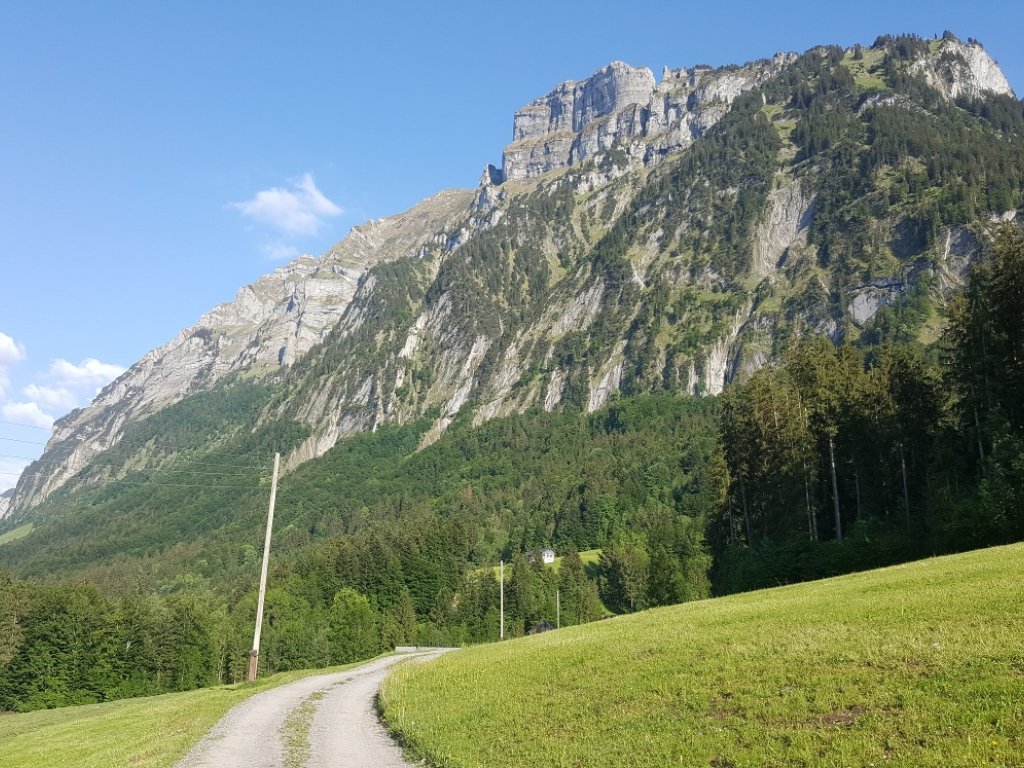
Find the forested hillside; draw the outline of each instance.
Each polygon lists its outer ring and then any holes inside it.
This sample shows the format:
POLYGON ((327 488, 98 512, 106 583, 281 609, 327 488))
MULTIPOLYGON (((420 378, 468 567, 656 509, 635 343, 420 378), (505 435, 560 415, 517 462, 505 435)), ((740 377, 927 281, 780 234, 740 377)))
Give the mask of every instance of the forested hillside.
POLYGON ((346 662, 399 642, 457 644, 498 638, 498 588, 493 566, 505 560, 508 635, 554 617, 557 589, 563 623, 849 571, 1024 537, 1024 238, 1018 224, 1024 199, 1024 106, 1011 95, 967 87, 965 55, 981 50, 948 38, 882 37, 871 48, 826 47, 729 70, 694 69, 695 82, 744 82, 725 102, 709 98, 716 120, 684 146, 647 157, 640 137, 621 137, 586 161, 497 185, 485 179, 464 228, 418 242, 415 254, 390 258, 368 269, 336 325, 304 357, 269 373, 233 374, 139 419, 100 414, 118 429, 92 458, 73 464, 76 421, 22 480, 33 493, 59 473, 65 482, 0 524, 28 534, 0 543, 0 708, 31 708, 191 687, 240 676, 249 642, 273 452, 283 453, 262 664, 274 670, 346 662), (529 563, 527 555, 549 545, 563 558, 559 569, 529 563), (600 562, 585 566, 575 552, 600 549, 600 562))

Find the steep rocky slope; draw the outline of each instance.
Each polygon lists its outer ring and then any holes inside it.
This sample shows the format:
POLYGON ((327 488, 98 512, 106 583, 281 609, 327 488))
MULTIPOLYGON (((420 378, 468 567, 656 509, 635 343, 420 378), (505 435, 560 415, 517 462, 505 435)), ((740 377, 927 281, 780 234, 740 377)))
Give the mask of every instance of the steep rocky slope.
POLYGON ((217 306, 167 344, 150 352, 101 392, 87 408, 75 411, 58 421, 43 460, 50 471, 24 479, 17 494, 19 508, 33 504, 84 467, 94 457, 119 441, 126 424, 142 419, 196 392, 204 391, 235 375, 266 376, 287 368, 324 340, 346 309, 367 271, 376 264, 416 254, 456 215, 463 212, 472 196, 467 191, 444 191, 402 214, 368 222, 353 229, 343 241, 317 259, 306 254, 239 291, 234 301, 217 306))
POLYGON ((400 216, 367 223, 319 259, 306 256, 265 277, 135 364, 88 407, 61 419, 42 459, 18 485, 15 511, 28 510, 63 485, 88 482, 90 461, 118 443, 126 429, 190 395, 255 377, 273 388, 257 422, 299 423, 305 436, 288 454, 288 467, 317 457, 348 435, 429 415, 435 424, 424 440, 436 439, 456 418, 483 420, 530 408, 597 409, 617 392, 718 393, 728 381, 773 359, 791 336, 814 332, 852 340, 874 328, 879 311, 917 297, 940 302, 959 284, 993 217, 1013 218, 1022 201, 1020 124, 992 117, 1021 112, 1005 78, 980 44, 884 37, 871 48, 821 48, 733 67, 666 69, 658 82, 650 71, 615 62, 583 81, 568 81, 516 113, 501 169, 488 165, 476 190, 443 192, 400 216), (981 145, 1008 180, 986 184, 982 198, 964 202, 970 147, 981 145), (957 165, 935 161, 931 147, 940 139, 957 165))

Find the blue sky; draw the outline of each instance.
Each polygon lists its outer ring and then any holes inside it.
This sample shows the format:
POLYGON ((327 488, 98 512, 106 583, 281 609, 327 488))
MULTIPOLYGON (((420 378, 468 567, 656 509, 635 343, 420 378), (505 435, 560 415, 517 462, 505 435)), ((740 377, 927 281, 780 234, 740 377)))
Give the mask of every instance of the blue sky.
MULTIPOLYGON (((486 162, 497 163, 511 133, 512 112, 562 80, 583 78, 614 59, 651 67, 736 63, 824 43, 870 43, 878 34, 908 32, 929 36, 945 30, 982 40, 1020 96, 1024 93, 1023 4, 945 2, 771 3, 645 2, 389 3, 139 2, 69 3, 10 1, 0 15, 0 422, 41 423, 87 401, 103 382, 294 253, 323 251, 364 219, 398 212, 444 187, 475 185, 486 162)), ((35 456, 48 432, 0 424, 0 472, 14 472, 23 463, 12 456, 35 456)), ((0 491, 15 478, 0 473, 0 491)))

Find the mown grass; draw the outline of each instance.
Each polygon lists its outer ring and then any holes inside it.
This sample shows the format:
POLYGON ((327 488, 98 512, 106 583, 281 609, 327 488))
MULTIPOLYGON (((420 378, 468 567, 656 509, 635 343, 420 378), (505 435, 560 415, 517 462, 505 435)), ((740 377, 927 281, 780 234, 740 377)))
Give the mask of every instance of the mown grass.
POLYGON ((34 524, 30 522, 12 529, 0 535, 0 546, 17 540, 29 535, 34 528, 34 524))
POLYGON ((466 649, 426 665, 401 668, 387 680, 380 701, 389 726, 436 766, 713 766, 717 768, 752 766, 1024 766, 1024 544, 929 560, 855 575, 660 609, 489 646, 466 649))
POLYGON ((0 716, 0 768, 167 768, 174 765, 232 706, 259 692, 309 675, 342 670, 356 665, 322 670, 287 672, 259 679, 251 684, 241 684, 91 705, 0 716))

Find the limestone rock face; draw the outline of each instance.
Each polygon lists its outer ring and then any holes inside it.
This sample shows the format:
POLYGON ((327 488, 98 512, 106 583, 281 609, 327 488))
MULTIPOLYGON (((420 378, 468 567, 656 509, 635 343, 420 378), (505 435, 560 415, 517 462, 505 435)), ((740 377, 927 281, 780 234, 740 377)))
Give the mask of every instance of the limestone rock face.
POLYGON ((653 74, 647 68, 635 68, 617 60, 581 82, 566 81, 546 96, 536 100, 515 114, 513 124, 513 141, 537 138, 554 133, 565 132, 578 133, 595 120, 612 114, 629 105, 642 105, 647 103, 655 86, 653 74))
POLYGON ((769 196, 769 206, 753 240, 752 274, 759 280, 776 269, 786 250, 795 244, 806 240, 806 236, 814 206, 814 199, 802 191, 798 183, 792 183, 775 189, 769 196))
POLYGON ((525 180, 559 168, 572 166, 619 145, 634 164, 649 164, 668 153, 689 145, 723 116, 735 98, 777 72, 794 58, 795 54, 779 54, 770 60, 755 62, 740 68, 713 69, 709 67, 673 69, 665 68, 661 83, 656 83, 652 71, 616 61, 582 81, 568 81, 516 112, 513 123, 513 143, 503 151, 503 180, 525 180))
POLYGON ((978 42, 964 43, 951 37, 942 40, 933 54, 915 62, 912 69, 924 75, 927 82, 950 99, 966 98, 973 99, 981 98, 986 94, 1016 96, 998 65, 978 42))
POLYGON ((8 514, 11 508, 11 503, 14 493, 14 489, 11 489, 0 494, 0 520, 3 520, 8 514))

